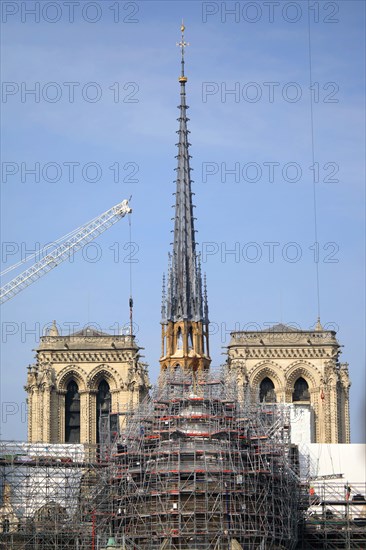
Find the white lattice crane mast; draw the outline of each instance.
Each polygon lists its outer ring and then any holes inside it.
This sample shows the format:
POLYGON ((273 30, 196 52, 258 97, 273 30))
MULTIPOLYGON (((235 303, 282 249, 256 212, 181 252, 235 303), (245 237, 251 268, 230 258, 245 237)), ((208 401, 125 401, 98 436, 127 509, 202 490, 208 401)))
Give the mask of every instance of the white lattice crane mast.
MULTIPOLYGON (((122 218, 127 214, 132 212, 127 200, 123 200, 122 202, 114 206, 99 216, 59 240, 59 246, 36 263, 31 267, 20 274, 0 289, 0 302, 1 304, 10 299, 61 263, 94 239, 122 218)), ((6 273, 19 266, 23 261, 1 273, 6 273)))

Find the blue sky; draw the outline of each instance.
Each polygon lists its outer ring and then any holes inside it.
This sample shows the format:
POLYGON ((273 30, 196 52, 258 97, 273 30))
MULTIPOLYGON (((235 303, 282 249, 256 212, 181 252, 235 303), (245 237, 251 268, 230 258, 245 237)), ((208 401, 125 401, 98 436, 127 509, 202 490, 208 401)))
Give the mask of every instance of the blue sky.
MULTIPOLYGON (((137 337, 150 367, 151 380, 157 380, 160 343, 161 274, 166 270, 171 238, 177 120, 179 59, 180 20, 185 17, 187 42, 186 66, 198 239, 207 274, 212 335, 211 346, 213 365, 221 365, 231 329, 262 328, 280 321, 307 329, 315 325, 317 314, 314 253, 312 142, 309 91, 309 55, 307 1, 274 3, 272 19, 267 2, 111 2, 107 1, 76 4, 73 23, 64 2, 41 2, 39 16, 26 13, 36 2, 3 2, 2 81, 3 144, 2 149, 2 256, 4 268, 22 259, 26 250, 47 244, 132 195, 132 233, 138 249, 133 266, 133 288, 137 337), (39 181, 26 171, 39 163, 39 181), (70 176, 69 163, 76 163, 74 182, 70 176), (24 92, 38 87, 39 97, 24 92), (117 163, 120 168, 119 178, 115 178, 117 163), (238 12, 229 14, 236 3, 238 12), (270 165, 274 172, 269 182, 270 165)), ((363 442, 365 402, 364 327, 364 2, 312 2, 310 15, 313 89, 314 157, 319 166, 319 181, 315 186, 317 200, 321 317, 323 325, 336 329, 343 348, 341 359, 350 363, 352 442, 363 442)), ((2 306, 2 437, 20 439, 27 437, 24 411, 26 367, 32 361, 39 334, 54 318, 64 330, 69 322, 80 328, 91 321, 104 329, 127 324, 129 291, 128 224, 124 219, 101 236, 94 247, 61 266, 2 306)))

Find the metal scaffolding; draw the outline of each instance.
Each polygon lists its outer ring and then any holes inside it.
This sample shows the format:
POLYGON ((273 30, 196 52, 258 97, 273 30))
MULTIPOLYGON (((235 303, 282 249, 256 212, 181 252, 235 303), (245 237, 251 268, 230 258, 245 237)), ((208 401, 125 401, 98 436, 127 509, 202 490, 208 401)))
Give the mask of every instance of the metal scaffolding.
POLYGON ((125 415, 124 432, 119 432, 116 414, 101 420, 103 429, 101 446, 12 443, 0 443, 0 550, 104 550, 111 547, 117 550, 210 550, 349 549, 366 547, 366 514, 365 487, 338 481, 314 482, 300 476, 300 458, 297 447, 290 443, 289 409, 283 405, 253 403, 244 390, 240 399, 233 380, 210 373, 190 375, 176 372, 164 376, 150 397, 135 411, 125 415))
POLYGON ((342 482, 336 481, 315 481, 311 483, 309 494, 309 504, 304 515, 300 549, 315 550, 362 549, 366 548, 366 484, 342 482))
POLYGON ((288 410, 279 406, 252 407, 249 403, 239 404, 229 383, 208 373, 199 376, 179 373, 165 375, 151 400, 143 404, 128 421, 126 432, 115 445, 110 468, 111 506, 110 513, 113 520, 109 528, 118 546, 127 549, 214 549, 295 548, 300 510, 301 486, 295 449, 289 442, 289 427, 288 410))
POLYGON ((62 445, 4 442, 0 444, 0 549, 15 550, 87 549, 96 548, 94 543, 95 533, 95 510, 100 502, 107 498, 104 486, 100 481, 107 466, 106 462, 97 461, 96 447, 83 445, 62 445))

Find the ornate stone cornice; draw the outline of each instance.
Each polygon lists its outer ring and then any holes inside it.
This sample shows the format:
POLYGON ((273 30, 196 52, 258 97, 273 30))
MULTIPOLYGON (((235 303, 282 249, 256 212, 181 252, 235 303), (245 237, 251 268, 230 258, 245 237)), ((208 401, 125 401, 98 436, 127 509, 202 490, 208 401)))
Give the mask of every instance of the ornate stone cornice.
POLYGON ((332 359, 334 355, 333 351, 335 348, 314 347, 310 346, 306 347, 274 347, 264 346, 262 347, 236 347, 229 348, 228 353, 231 360, 242 359, 263 359, 267 358, 290 359, 300 358, 309 359, 309 358, 313 359, 317 358, 324 359, 332 359))
MULTIPOLYGON (((51 363, 93 363, 91 362, 100 363, 117 363, 130 362, 133 356, 131 352, 127 351, 122 353, 118 350, 105 352, 101 351, 76 351, 67 350, 63 351, 56 351, 51 353, 48 358, 51 363)), ((39 353, 39 359, 42 360, 43 356, 39 353)))
POLYGON ((276 332, 270 331, 236 332, 231 333, 231 339, 228 348, 232 348, 245 346, 254 347, 262 345, 285 347, 299 347, 312 345, 315 346, 334 346, 338 348, 339 344, 333 331, 303 331, 297 330, 276 332))
POLYGON ((82 334, 79 333, 66 336, 45 336, 41 337, 39 347, 37 351, 54 351, 61 350, 66 347, 75 350, 84 350, 88 348, 101 350, 114 348, 120 350, 127 350, 136 352, 139 348, 135 342, 135 337, 128 335, 106 335, 82 334))

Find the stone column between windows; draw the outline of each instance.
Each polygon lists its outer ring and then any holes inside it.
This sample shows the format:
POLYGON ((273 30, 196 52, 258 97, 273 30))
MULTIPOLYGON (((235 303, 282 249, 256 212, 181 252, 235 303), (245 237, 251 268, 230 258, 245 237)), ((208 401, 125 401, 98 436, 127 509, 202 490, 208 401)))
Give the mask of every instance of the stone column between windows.
POLYGON ((58 434, 58 409, 59 397, 57 393, 54 388, 51 388, 50 395, 50 443, 59 443, 58 434))
POLYGON ((58 390, 57 390, 58 412, 58 442, 63 443, 65 443, 65 402, 66 390, 62 390, 60 389, 58 390))
POLYGON ((284 386, 280 386, 277 391, 276 394, 277 403, 286 403, 286 389, 284 386))
POLYGON ((320 389, 321 388, 317 387, 310 390, 311 398, 311 403, 313 407, 314 413, 314 421, 315 427, 314 431, 315 437, 315 443, 324 443, 325 439, 324 425, 322 411, 323 403, 321 399, 321 394, 320 389))
POLYGON ((49 443, 51 440, 51 412, 50 393, 51 389, 49 385, 45 385, 43 388, 43 433, 42 441, 49 443))
POLYGON ((44 387, 40 386, 39 389, 38 413, 37 437, 37 441, 43 441, 44 435, 44 387))
POLYGON ((34 391, 33 387, 28 389, 27 406, 28 425, 27 427, 28 439, 29 443, 33 441, 33 427, 34 423, 33 420, 33 415, 35 403, 33 396, 34 391))
POLYGON ((86 444, 90 443, 88 426, 89 422, 89 390, 79 390, 80 402, 80 442, 86 444))
POLYGON ((332 384, 330 389, 329 414, 330 419, 331 439, 330 443, 338 443, 338 410, 337 387, 337 383, 335 380, 332 384))
POLYGON ((87 443, 95 445, 97 440, 97 428, 96 424, 97 420, 97 390, 90 390, 87 394, 87 412, 88 410, 87 418, 87 422, 86 427, 88 439, 87 443))
POLYGON ((319 407, 318 399, 319 401, 319 387, 309 388, 310 396, 310 411, 311 433, 311 443, 319 442, 319 428, 318 423, 319 407))
POLYGON ((350 430, 350 417, 349 396, 349 387, 345 387, 344 389, 345 399, 344 407, 345 413, 344 415, 345 419, 345 438, 344 443, 350 444, 351 443, 350 430))
POLYGON ((32 442, 35 442, 40 441, 39 436, 39 398, 40 400, 39 393, 39 389, 37 385, 33 389, 33 400, 32 423, 32 442))

